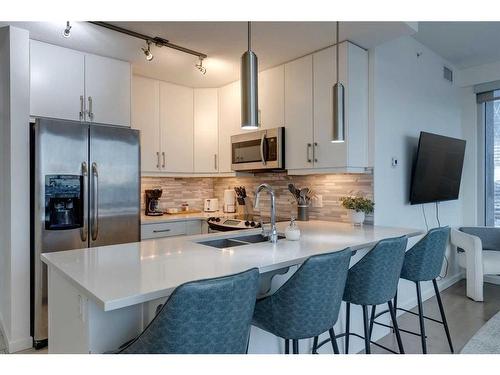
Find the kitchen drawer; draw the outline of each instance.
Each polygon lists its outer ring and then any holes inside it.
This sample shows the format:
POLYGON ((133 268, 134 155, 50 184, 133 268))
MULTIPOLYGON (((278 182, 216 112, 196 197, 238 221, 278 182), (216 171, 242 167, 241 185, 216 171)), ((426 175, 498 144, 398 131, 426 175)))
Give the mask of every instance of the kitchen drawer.
POLYGON ((186 229, 186 222, 181 221, 181 222, 162 223, 146 224, 141 225, 141 239, 148 239, 174 236, 185 235, 187 234, 186 229))

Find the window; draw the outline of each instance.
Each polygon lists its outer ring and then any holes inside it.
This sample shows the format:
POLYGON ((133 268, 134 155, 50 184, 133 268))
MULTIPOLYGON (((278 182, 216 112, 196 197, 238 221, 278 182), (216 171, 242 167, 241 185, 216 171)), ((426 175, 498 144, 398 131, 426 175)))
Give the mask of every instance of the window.
POLYGON ((485 219, 486 225, 500 227, 500 89, 489 93, 488 100, 484 101, 485 149, 485 219))

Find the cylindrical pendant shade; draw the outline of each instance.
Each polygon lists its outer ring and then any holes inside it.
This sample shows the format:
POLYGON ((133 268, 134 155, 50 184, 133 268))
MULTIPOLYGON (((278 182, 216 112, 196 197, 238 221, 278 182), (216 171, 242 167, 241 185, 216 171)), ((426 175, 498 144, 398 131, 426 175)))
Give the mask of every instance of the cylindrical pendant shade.
POLYGON ((241 129, 257 129, 259 126, 258 111, 258 64, 256 55, 252 50, 248 50, 242 55, 241 62, 241 129))
POLYGON ((344 86, 339 82, 333 86, 333 129, 332 142, 345 142, 345 132, 344 101, 344 86))

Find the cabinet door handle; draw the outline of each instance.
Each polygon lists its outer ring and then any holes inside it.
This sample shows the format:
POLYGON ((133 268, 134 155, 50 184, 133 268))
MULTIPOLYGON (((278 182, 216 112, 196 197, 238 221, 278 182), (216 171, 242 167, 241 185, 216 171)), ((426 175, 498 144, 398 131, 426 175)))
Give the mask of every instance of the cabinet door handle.
POLYGON ((162 168, 165 168, 166 162, 165 152, 162 152, 162 168))
POLYGON ((82 94, 80 97, 80 107, 79 118, 81 122, 84 118, 84 97, 82 94))
POLYGON ((316 157, 316 147, 318 147, 318 143, 316 142, 314 142, 313 151, 313 158, 314 162, 318 162, 318 159, 316 157))
POLYGON ((162 230, 153 230, 153 234, 154 233, 170 232, 172 230, 170 229, 164 229, 162 230))
POLYGON ((311 143, 307 143, 307 149, 306 153, 307 157, 307 162, 310 163, 312 162, 312 160, 310 156, 310 152, 312 145, 311 143))
POLYGON ((217 161, 217 154, 214 154, 214 168, 216 172, 218 168, 217 161))
POLYGON ((93 101, 91 96, 88 97, 88 102, 89 106, 88 111, 89 119, 92 121, 94 117, 93 108, 93 101))
POLYGON ((157 164, 156 166, 159 170, 160 168, 160 153, 158 152, 156 152, 157 158, 157 164))

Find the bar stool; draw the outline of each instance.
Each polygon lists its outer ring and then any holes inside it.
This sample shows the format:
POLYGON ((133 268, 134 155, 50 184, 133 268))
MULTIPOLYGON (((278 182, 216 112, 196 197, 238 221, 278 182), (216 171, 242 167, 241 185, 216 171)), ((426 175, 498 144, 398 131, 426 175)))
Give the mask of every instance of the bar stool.
MULTIPOLYGON (((410 313, 419 317, 420 333, 416 333, 411 331, 400 329, 400 331, 421 337, 422 353, 426 354, 427 350, 424 318, 443 325, 451 352, 454 353, 454 350, 441 298, 436 279, 440 274, 450 233, 450 227, 440 227, 429 230, 427 234, 409 250, 406 253, 404 262, 401 274, 401 278, 412 281, 416 284, 416 289, 418 305, 418 314, 414 312, 401 308, 397 308, 397 295, 395 296, 394 303, 396 309, 410 313), (424 281, 432 281, 442 321, 424 315, 422 300, 420 283, 424 281)), ((374 321, 377 317, 387 312, 387 310, 375 315, 372 310, 372 320, 371 324, 385 325, 374 321)))
MULTIPOLYGON (((348 354, 349 348, 349 339, 351 335, 364 339, 365 345, 365 353, 370 355, 371 333, 369 326, 368 305, 372 306, 387 303, 391 316, 398 344, 399 352, 403 355, 404 351, 396 319, 395 310, 392 304, 392 300, 396 293, 399 278, 403 264, 407 240, 406 236, 395 238, 384 239, 378 242, 376 246, 349 270, 343 299, 346 303, 346 332, 336 337, 345 337, 345 353, 348 354), (350 332, 350 307, 351 303, 362 306, 363 318, 364 336, 350 332)), ((373 341, 373 344, 394 353, 395 352, 373 341)), ((313 348, 313 352, 326 342, 325 341, 313 348)))
POLYGON ((311 338, 329 330, 334 353, 339 354, 338 346, 336 342, 333 327, 337 320, 348 271, 351 254, 351 250, 348 248, 341 251, 313 256, 307 259, 285 284, 280 287, 275 293, 270 296, 257 301, 252 324, 285 340, 285 353, 289 355, 289 340, 292 340, 293 348, 293 354, 299 354, 298 344, 300 339, 311 338))
POLYGON ((138 337, 125 345, 119 352, 125 354, 179 354, 183 353, 200 354, 237 353, 244 354, 247 350, 252 316, 258 289, 259 275, 258 269, 254 268, 238 274, 187 283, 177 287, 156 316, 138 337))

